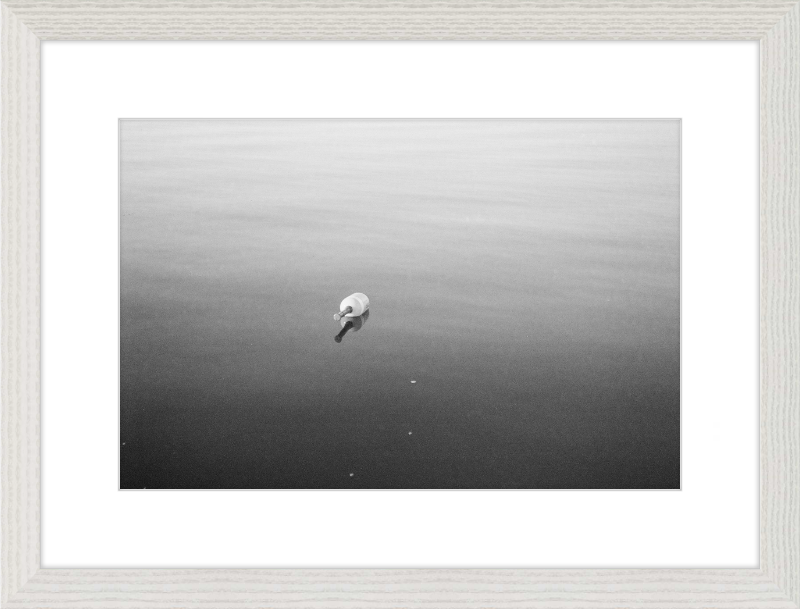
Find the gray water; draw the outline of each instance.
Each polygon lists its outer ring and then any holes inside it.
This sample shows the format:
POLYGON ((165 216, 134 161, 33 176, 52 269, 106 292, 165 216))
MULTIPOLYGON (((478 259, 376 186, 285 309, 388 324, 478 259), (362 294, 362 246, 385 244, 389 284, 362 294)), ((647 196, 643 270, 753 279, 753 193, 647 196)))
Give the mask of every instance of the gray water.
POLYGON ((121 488, 520 488, 679 488, 679 122, 675 121, 563 121, 146 120, 121 122, 121 488), (344 297, 359 290, 371 299, 370 317, 335 342, 341 327, 332 317, 344 297))

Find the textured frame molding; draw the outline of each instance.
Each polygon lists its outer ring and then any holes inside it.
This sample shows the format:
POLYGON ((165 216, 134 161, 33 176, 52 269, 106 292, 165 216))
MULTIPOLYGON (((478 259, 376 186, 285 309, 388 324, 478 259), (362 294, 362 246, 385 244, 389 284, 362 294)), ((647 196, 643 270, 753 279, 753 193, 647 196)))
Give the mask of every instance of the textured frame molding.
POLYGON ((0 324, 2 450, 0 454, 2 603, 6 607, 96 608, 105 607, 343 607, 663 607, 800 608, 800 0, 335 0, 0 0, 0 138, 2 269, 0 324), (760 567, 755 569, 617 570, 332 570, 198 569, 192 570, 44 569, 40 568, 40 43, 45 40, 759 40, 761 111, 760 275, 760 567))

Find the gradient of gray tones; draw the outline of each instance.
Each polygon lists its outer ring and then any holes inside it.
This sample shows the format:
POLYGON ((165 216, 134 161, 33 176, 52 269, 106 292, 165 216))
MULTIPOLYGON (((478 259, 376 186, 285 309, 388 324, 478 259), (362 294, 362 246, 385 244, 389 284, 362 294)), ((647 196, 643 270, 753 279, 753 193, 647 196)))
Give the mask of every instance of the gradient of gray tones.
POLYGON ((680 483, 679 297, 680 121, 392 120, 124 120, 121 129, 121 488, 519 488, 678 488, 680 483), (335 343, 340 327, 332 318, 342 297, 363 290, 372 301, 370 319, 335 343))

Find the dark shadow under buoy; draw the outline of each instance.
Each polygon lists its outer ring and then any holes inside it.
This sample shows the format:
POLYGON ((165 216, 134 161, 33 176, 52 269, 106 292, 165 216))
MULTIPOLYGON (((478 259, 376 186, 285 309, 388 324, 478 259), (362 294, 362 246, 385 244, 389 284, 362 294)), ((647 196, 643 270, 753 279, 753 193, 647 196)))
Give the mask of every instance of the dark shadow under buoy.
POLYGON ((342 330, 334 338, 335 342, 341 343, 345 334, 347 334, 351 329, 354 333, 361 329, 369 317, 370 311, 368 310, 361 315, 356 317, 343 317, 339 320, 342 330))

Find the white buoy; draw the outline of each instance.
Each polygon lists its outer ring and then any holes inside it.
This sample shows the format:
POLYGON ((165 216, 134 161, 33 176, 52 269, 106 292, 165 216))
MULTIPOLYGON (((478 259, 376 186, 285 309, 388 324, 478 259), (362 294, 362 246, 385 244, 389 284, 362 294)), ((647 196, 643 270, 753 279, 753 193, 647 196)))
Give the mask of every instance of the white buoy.
POLYGON ((343 317, 351 318, 360 316, 369 309, 369 299, 364 293, 354 293, 344 299, 340 305, 340 311, 334 315, 334 319, 338 321, 343 317))

